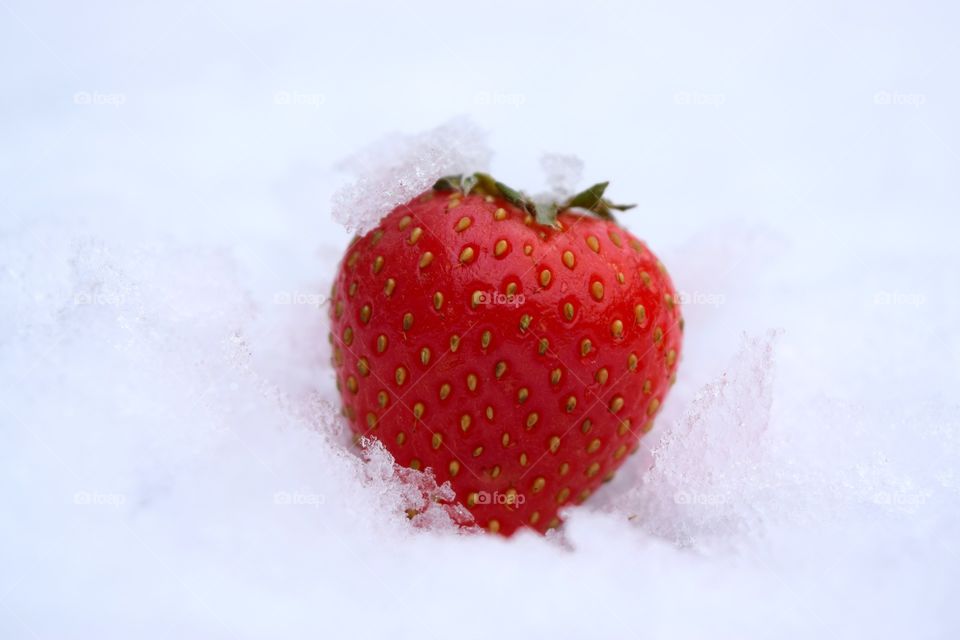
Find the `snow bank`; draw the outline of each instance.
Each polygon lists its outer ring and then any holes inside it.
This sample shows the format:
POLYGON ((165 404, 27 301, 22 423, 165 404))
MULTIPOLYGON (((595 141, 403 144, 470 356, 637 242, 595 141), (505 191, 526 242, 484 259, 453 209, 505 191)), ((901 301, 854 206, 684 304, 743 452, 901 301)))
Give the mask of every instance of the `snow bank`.
MULTIPOLYGON (((440 637, 453 627, 466 638, 537 635, 549 630, 562 637, 620 637, 641 629, 643 637, 809 637, 815 634, 901 636, 944 635, 959 622, 950 600, 960 568, 955 549, 959 509, 957 466, 960 453, 956 405, 931 397, 922 402, 893 403, 884 392, 836 395, 819 384, 796 384, 823 366, 802 356, 826 342, 839 347, 842 336, 826 332, 797 337, 789 319, 782 328, 735 336, 759 298, 790 308, 825 294, 803 269, 785 270, 767 287, 756 265, 803 260, 803 250, 786 248, 778 232, 731 227, 660 250, 688 295, 687 356, 660 423, 618 478, 582 508, 570 510, 566 529, 547 540, 524 534, 509 541, 457 530, 438 505, 410 523, 405 510, 422 505, 419 486, 450 497, 426 475, 396 469, 388 453, 376 447, 361 461, 336 414, 322 296, 264 291, 256 263, 246 264, 224 246, 114 237, 117 230, 47 224, 38 219, 9 232, 3 240, 0 381, 4 389, 1 470, 3 637, 170 637, 304 637, 318 634, 355 637, 440 637), (719 236, 755 249, 743 263, 720 256, 719 236), (795 354, 781 371, 781 351, 795 354)), ((317 257, 313 273, 289 273, 277 281, 324 292, 338 256, 330 252, 317 257)), ((879 341, 890 327, 866 329, 879 341)), ((850 281, 829 294, 850 294, 850 281)), ((916 321, 892 315, 893 326, 916 321)))
POLYGON ((960 319, 955 85, 946 81, 956 21, 902 3, 845 13, 824 1, 783 9, 624 3, 591 12, 585 40, 582 3, 513 3, 500 21, 453 3, 413 12, 403 5, 346 3, 259 8, 243 3, 90 5, 83 3, 6 2, 0 27, 5 96, 0 149, 0 639, 482 638, 960 638, 960 406, 960 319), (339 419, 326 339, 326 294, 348 237, 443 174, 485 168, 496 148, 492 171, 512 186, 558 193, 609 178, 611 198, 639 204, 620 218, 658 252, 681 292, 687 328, 679 378, 638 455, 549 539, 522 534, 509 541, 454 528, 442 507, 408 521, 422 490, 445 496, 428 475, 397 470, 380 448, 360 459, 339 419), (390 130, 407 131, 345 163, 349 185, 333 169, 336 161, 390 130), (462 112, 475 113, 490 139, 467 121, 430 128, 462 112), (542 149, 574 150, 587 161, 555 154, 536 166, 542 149))

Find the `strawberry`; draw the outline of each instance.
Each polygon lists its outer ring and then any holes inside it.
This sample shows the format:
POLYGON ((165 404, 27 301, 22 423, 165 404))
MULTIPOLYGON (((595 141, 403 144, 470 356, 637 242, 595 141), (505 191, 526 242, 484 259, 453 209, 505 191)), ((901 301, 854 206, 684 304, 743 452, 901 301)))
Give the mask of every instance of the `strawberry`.
POLYGON ((560 524, 560 508, 583 501, 637 449, 676 374, 683 324, 675 291, 665 269, 645 244, 615 223, 610 209, 627 209, 604 200, 604 182, 559 204, 540 204, 483 174, 442 178, 433 189, 394 209, 372 231, 352 242, 341 263, 331 296, 331 338, 336 376, 344 413, 356 435, 379 439, 400 464, 416 469, 432 468, 439 484, 447 480, 479 526, 508 536, 524 525, 542 533, 560 524))

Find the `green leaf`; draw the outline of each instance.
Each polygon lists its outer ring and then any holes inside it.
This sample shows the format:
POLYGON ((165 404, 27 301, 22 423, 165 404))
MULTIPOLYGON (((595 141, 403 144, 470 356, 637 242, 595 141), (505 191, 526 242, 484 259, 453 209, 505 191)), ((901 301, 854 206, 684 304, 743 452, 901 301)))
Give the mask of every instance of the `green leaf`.
POLYGON ((469 194, 474 187, 478 184, 477 174, 469 174, 461 177, 460 183, 460 187, 462 191, 465 196, 469 194))
POLYGON ((496 182, 490 175, 481 172, 473 173, 481 190, 487 194, 497 196, 499 193, 497 189, 496 182))
POLYGON ((515 190, 500 182, 495 182, 495 187, 503 197, 513 204, 525 208, 527 205, 525 200, 520 192, 515 190))
POLYGON ((592 211, 597 211, 597 207, 603 203, 603 196, 609 182, 598 183, 579 193, 573 196, 567 203, 567 208, 580 208, 592 211))
POLYGON ((548 202, 544 203, 534 203, 535 215, 537 223, 546 226, 550 226, 555 228, 559 228, 557 217, 559 213, 559 209, 557 203, 553 202, 548 202))
POLYGON ((634 208, 635 204, 615 204, 603 198, 609 182, 598 183, 573 196, 563 203, 551 202, 535 203, 523 193, 496 180, 488 174, 480 172, 470 174, 445 176, 436 181, 433 188, 438 191, 460 191, 465 195, 475 192, 484 195, 502 197, 512 204, 535 216, 538 224, 558 228, 557 217, 561 212, 570 209, 580 209, 588 211, 603 219, 615 221, 612 210, 625 211, 634 208))
POLYGON ((434 190, 439 191, 454 191, 460 188, 461 181, 462 177, 458 175, 444 176, 437 180, 433 187, 434 190))
POLYGON ((572 208, 579 208, 595 213, 598 217, 608 220, 615 221, 613 216, 611 210, 625 211, 637 206, 632 204, 628 205, 619 205, 606 200, 603 196, 609 183, 607 182, 598 183, 583 191, 575 195, 561 206, 561 210, 572 208))

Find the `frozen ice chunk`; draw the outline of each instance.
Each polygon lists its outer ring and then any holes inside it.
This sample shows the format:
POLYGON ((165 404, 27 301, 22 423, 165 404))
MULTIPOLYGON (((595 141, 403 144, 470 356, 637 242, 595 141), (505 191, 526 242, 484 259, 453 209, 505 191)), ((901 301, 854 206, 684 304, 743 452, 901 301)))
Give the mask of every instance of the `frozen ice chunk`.
POLYGON ((474 519, 466 508, 455 501, 456 496, 449 483, 437 485, 432 469, 420 471, 397 465, 393 457, 378 440, 363 440, 362 458, 365 463, 361 470, 365 483, 376 495, 380 496, 383 512, 393 514, 396 518, 408 516, 417 527, 436 531, 457 530, 457 523, 469 525, 474 519))
POLYGON ((704 536, 726 536, 754 526, 756 516, 752 508, 757 492, 764 489, 763 467, 768 449, 767 431, 770 421, 773 350, 774 333, 765 336, 746 338, 734 366, 715 381, 702 388, 679 421, 668 426, 652 453, 654 465, 645 476, 643 484, 626 494, 620 503, 640 525, 651 532, 682 544, 689 544, 704 536))
POLYGON ((629 520, 645 532, 677 544, 703 551, 754 548, 760 539, 801 544, 791 539, 795 532, 831 526, 855 528, 862 531, 888 531, 891 535, 911 538, 926 525, 953 526, 955 518, 942 507, 957 500, 956 468, 959 450, 957 418, 936 405, 912 407, 906 415, 870 409, 825 397, 821 392, 774 394, 774 331, 765 336, 745 337, 739 353, 721 375, 701 388, 678 420, 667 424, 650 454, 651 465, 637 485, 611 500, 608 510, 629 520))
POLYGON ((374 227, 381 218, 397 206, 406 202, 427 189, 441 176, 487 170, 492 153, 486 145, 484 132, 467 119, 458 119, 433 129, 416 135, 396 134, 384 139, 344 162, 343 167, 356 175, 355 181, 337 191, 333 198, 333 212, 335 219, 352 232, 362 234, 374 227))
POLYGON ((583 161, 576 156, 556 153, 546 153, 541 158, 540 163, 546 177, 546 183, 550 190, 550 194, 557 199, 561 199, 574 193, 576 188, 582 177, 584 165, 583 161))

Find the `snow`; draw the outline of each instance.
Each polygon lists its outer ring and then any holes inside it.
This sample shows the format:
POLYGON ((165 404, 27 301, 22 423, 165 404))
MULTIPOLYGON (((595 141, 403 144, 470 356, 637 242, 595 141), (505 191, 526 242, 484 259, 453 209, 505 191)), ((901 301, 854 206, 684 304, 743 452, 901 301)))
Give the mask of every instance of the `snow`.
POLYGON ((403 7, 374 6, 100 5, 6 2, 0 32, 5 88, 0 170, 0 638, 366 638, 627 637, 660 638, 957 638, 960 519, 960 301, 957 88, 950 73, 957 9, 943 4, 743 6, 608 6, 592 9, 586 45, 580 4, 511 4, 508 21, 485 22, 469 6, 403 7), (428 475, 397 469, 382 448, 358 457, 338 416, 326 335, 325 296, 349 234, 440 175, 487 165, 499 178, 520 188, 558 192, 610 179, 609 198, 639 204, 620 219, 657 251, 683 294, 686 332, 679 379, 639 453, 554 536, 504 539, 457 530, 436 504, 410 522, 405 510, 422 505, 421 490, 448 496, 428 475))
POLYGON ((392 134, 342 164, 357 176, 355 181, 343 187, 334 196, 333 217, 349 230, 362 234, 373 228, 381 218, 398 205, 406 203, 432 186, 441 176, 460 175, 487 170, 492 152, 486 145, 484 133, 469 120, 461 118, 416 135, 392 134))
POLYGON ((546 176, 546 182, 550 189, 550 194, 555 200, 560 201, 574 192, 582 179, 584 167, 582 159, 573 154, 547 153, 542 156, 540 160, 541 167, 546 176))

